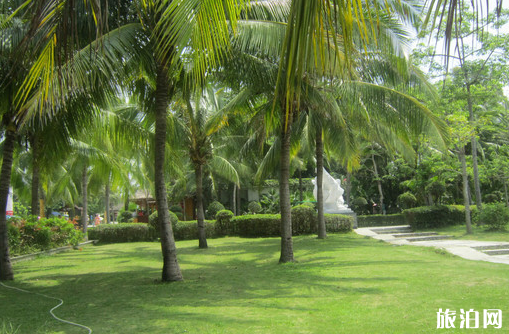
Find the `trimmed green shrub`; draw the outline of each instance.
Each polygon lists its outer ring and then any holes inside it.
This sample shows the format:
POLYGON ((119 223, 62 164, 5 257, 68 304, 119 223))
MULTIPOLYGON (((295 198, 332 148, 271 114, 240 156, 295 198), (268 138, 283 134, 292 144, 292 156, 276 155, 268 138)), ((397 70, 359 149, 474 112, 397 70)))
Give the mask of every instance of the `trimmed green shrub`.
MULTIPOLYGON (((173 227, 173 229, 175 240, 193 240, 198 239, 198 230, 197 221, 195 220, 193 221, 177 221, 173 227)), ((217 232, 216 234, 215 222, 211 220, 206 220, 205 222, 206 238, 213 238, 218 236, 217 232)))
POLYGON ((408 224, 406 220, 405 215, 401 214, 392 214, 388 215, 366 215, 357 217, 358 227, 363 227, 384 226, 390 226, 403 225, 408 224))
POLYGON ((292 234, 295 235, 305 234, 312 233, 317 231, 317 214, 315 210, 307 205, 299 205, 292 207, 291 211, 292 223, 292 234))
POLYGON ((451 205, 452 206, 439 205, 434 206, 428 206, 420 207, 404 210, 403 213, 405 216, 407 223, 410 224, 413 229, 437 228, 461 224, 465 223, 464 207, 451 205))
MULTIPOLYGON (((159 212, 155 211, 149 216, 149 224, 158 234, 159 235, 160 228, 159 227, 158 217, 158 213, 159 212)), ((169 212, 169 219, 173 227, 179 220, 176 214, 170 211, 169 212)))
POLYGON ((121 223, 128 223, 131 218, 132 220, 133 216, 132 212, 127 211, 123 211, 122 213, 121 211, 118 217, 118 222, 121 223))
POLYGON ((232 220, 233 233, 242 237, 261 237, 280 236, 280 219, 281 219, 279 214, 260 214, 258 215, 246 215, 234 217, 232 220))
POLYGON ((478 213, 478 217, 479 223, 486 226, 487 230, 505 230, 507 225, 509 221, 509 208, 502 203, 496 203, 492 204, 487 204, 483 206, 482 210, 478 213))
POLYGON ((491 193, 484 196, 484 200, 482 200, 486 203, 496 203, 502 201, 503 197, 503 193, 499 191, 495 191, 491 193))
POLYGON ((357 197, 359 198, 355 198, 351 203, 352 210, 358 214, 359 215, 368 214, 369 212, 368 204, 367 200, 363 197, 357 197))
POLYGON ((182 213, 182 207, 179 205, 173 205, 169 208, 169 212, 170 211, 176 214, 178 213, 182 213))
POLYGON ((262 208, 259 202, 255 201, 251 201, 248 205, 248 210, 250 214, 258 214, 260 211, 261 213, 262 208))
POLYGON ((215 219, 216 214, 221 210, 224 210, 225 208, 221 203, 217 201, 213 201, 208 205, 206 215, 207 215, 207 219, 215 219))
POLYGON ((152 241, 156 239, 156 230, 150 225, 143 223, 122 223, 118 224, 99 225, 88 229, 88 236, 90 240, 97 240, 103 243, 118 243, 129 242, 152 241))
POLYGON ((232 211, 228 210, 220 210, 216 215, 216 221, 215 225, 216 233, 219 235, 227 235, 232 233, 232 225, 231 221, 234 215, 232 211))
POLYGON ((404 193, 399 195, 397 199, 397 203, 401 209, 408 209, 413 207, 416 205, 417 201, 416 197, 410 192, 408 192, 408 191, 404 193))
POLYGON ((354 217, 338 214, 324 214, 326 229, 327 232, 335 233, 346 232, 350 232, 354 223, 354 217))

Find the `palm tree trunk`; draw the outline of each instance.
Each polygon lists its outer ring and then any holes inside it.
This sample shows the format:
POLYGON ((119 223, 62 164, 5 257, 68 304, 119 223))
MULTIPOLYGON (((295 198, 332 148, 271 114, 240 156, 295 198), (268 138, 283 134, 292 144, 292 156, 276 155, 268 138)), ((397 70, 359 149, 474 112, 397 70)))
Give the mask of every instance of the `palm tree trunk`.
POLYGON ((88 215, 88 196, 87 192, 88 184, 88 167, 89 166, 85 165, 82 172, 82 214, 81 212, 82 218, 81 216, 82 229, 86 239, 87 239, 87 235, 88 215))
POLYGON ((465 217, 467 234, 472 234, 471 217, 470 204, 469 191, 468 178, 466 162, 465 153, 465 148, 464 146, 459 149, 459 158, 461 163, 462 171, 463 193, 464 202, 465 210, 465 217))
POLYGON ((379 195, 380 202, 380 206, 381 214, 384 214, 384 198, 382 184, 378 174, 377 165, 375 159, 374 154, 372 154, 372 159, 374 171, 374 175, 376 180, 377 180, 377 184, 379 195))
POLYGON ((3 145, 3 157, 0 178, 0 281, 5 280, 13 280, 14 276, 12 266, 10 259, 8 240, 8 232, 6 218, 6 213, 12 169, 13 153, 16 132, 8 128, 4 135, 5 137, 3 145))
POLYGON ((203 166, 200 164, 196 164, 195 167, 196 189, 196 200, 197 222, 198 230, 199 248, 208 248, 206 236, 205 221, 203 205, 203 175, 202 170, 203 166))
POLYGON ((129 211, 129 191, 126 187, 125 193, 124 204, 124 209, 125 211, 129 211))
POLYGON ((178 262, 175 242, 172 227, 169 218, 169 214, 165 181, 165 152, 167 125, 167 111, 169 100, 169 84, 167 74, 167 68, 159 63, 156 70, 157 77, 156 82, 155 111, 155 119, 156 123, 155 136, 155 163, 154 168, 156 200, 158 211, 158 220, 160 228, 161 240, 161 246, 163 258, 162 281, 179 281, 183 279, 178 262))
POLYGON ((302 205, 303 201, 303 184, 302 175, 302 171, 303 170, 299 169, 299 200, 302 205))
MULTIPOLYGON (((480 184, 478 165, 477 150, 477 140, 474 134, 471 139, 472 154, 473 170, 474 186, 475 192, 476 203, 478 210, 482 210, 482 202, 480 184)), ((473 109, 472 97, 470 88, 470 84, 468 82, 468 76, 464 70, 466 86, 467 96, 467 103, 469 114, 469 120, 471 124, 474 124, 475 119, 473 109)))
POLYGON ((32 154, 32 169, 31 192, 31 213, 34 217, 40 214, 39 203, 40 174, 40 164, 39 160, 40 154, 40 142, 37 135, 33 134, 30 138, 32 154))
POLYGON ((280 167, 280 175, 279 186, 281 221, 281 253, 279 263, 294 262, 292 233, 291 208, 289 182, 290 174, 290 154, 291 142, 290 144, 291 134, 292 112, 289 113, 288 120, 286 120, 285 114, 283 111, 282 116, 281 146, 280 167))
POLYGON ((236 197, 237 186, 234 184, 233 188, 232 201, 233 202, 232 207, 234 215, 235 216, 237 216, 237 212, 236 197))
POLYGON ((110 217, 110 186, 109 177, 107 178, 105 189, 105 223, 108 224, 109 224, 111 220, 110 217))
POLYGON ((319 125, 316 130, 316 157, 317 179, 316 183, 317 189, 317 200, 318 222, 318 238, 323 239, 327 237, 324 217, 323 196, 323 148, 322 129, 319 125))

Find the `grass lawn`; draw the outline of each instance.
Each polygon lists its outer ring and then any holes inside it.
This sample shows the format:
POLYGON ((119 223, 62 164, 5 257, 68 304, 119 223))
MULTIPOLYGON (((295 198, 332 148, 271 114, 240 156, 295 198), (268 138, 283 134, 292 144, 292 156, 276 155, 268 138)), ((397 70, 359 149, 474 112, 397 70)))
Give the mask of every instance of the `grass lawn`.
MULTIPOLYGON (((507 319, 509 315, 509 278, 507 265, 465 260, 433 249, 410 246, 395 246, 351 233, 331 235, 324 241, 311 236, 294 237, 296 263, 278 265, 280 239, 276 238, 256 239, 226 238, 209 240, 209 249, 199 250, 196 241, 178 242, 179 258, 185 281, 163 284, 159 282, 161 262, 160 245, 156 243, 137 243, 88 246, 83 249, 14 264, 16 281, 6 283, 20 288, 65 299, 65 304, 54 312, 60 317, 91 327, 95 333, 417 333, 461 333, 508 332, 509 324, 503 324, 503 329, 482 329, 482 309, 501 309, 507 319), (460 326, 459 315, 461 309, 480 311, 481 329, 436 330, 438 308, 457 310, 456 328, 460 326)), ((47 312, 58 302, 35 295, 31 295, 0 287, 0 333, 10 333, 9 328, 17 329, 17 333, 87 333, 83 330, 57 322, 47 312)))
POLYGON ((430 230, 422 230, 425 231, 437 232, 441 234, 453 235, 457 239, 475 240, 484 241, 494 241, 509 242, 509 231, 488 231, 483 227, 479 226, 475 224, 472 224, 473 234, 466 234, 466 227, 463 225, 458 225, 441 228, 437 228, 430 230))

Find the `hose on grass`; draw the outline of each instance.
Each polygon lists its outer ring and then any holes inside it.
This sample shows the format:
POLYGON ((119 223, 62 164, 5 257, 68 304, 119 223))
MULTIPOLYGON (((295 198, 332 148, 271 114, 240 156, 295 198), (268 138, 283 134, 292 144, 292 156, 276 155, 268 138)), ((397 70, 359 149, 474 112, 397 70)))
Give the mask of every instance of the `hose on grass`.
POLYGON ((59 304, 51 309, 49 312, 52 316, 55 319, 60 322, 70 325, 79 327, 88 331, 89 334, 93 333, 92 332, 92 329, 84 325, 79 324, 63 319, 60 318, 53 313, 53 311, 57 309, 59 307, 65 303, 62 299, 42 294, 29 291, 15 287, 10 286, 6 285, 0 281, 0 285, 8 289, 16 290, 25 293, 37 295, 41 296, 45 298, 51 299, 59 301, 59 304))

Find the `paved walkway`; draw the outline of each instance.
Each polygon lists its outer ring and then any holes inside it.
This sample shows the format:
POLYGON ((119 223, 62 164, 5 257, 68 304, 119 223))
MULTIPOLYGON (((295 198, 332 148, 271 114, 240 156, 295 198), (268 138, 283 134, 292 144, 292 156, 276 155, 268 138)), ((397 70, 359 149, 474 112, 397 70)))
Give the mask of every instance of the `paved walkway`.
POLYGON ((503 242, 482 241, 468 240, 460 240, 448 239, 449 236, 437 235, 429 235, 429 233, 412 233, 408 225, 400 226, 372 227, 354 229, 354 231, 360 235, 367 236, 393 244, 400 245, 426 246, 443 249, 453 254, 469 260, 487 261, 496 263, 509 264, 509 242, 503 242))

